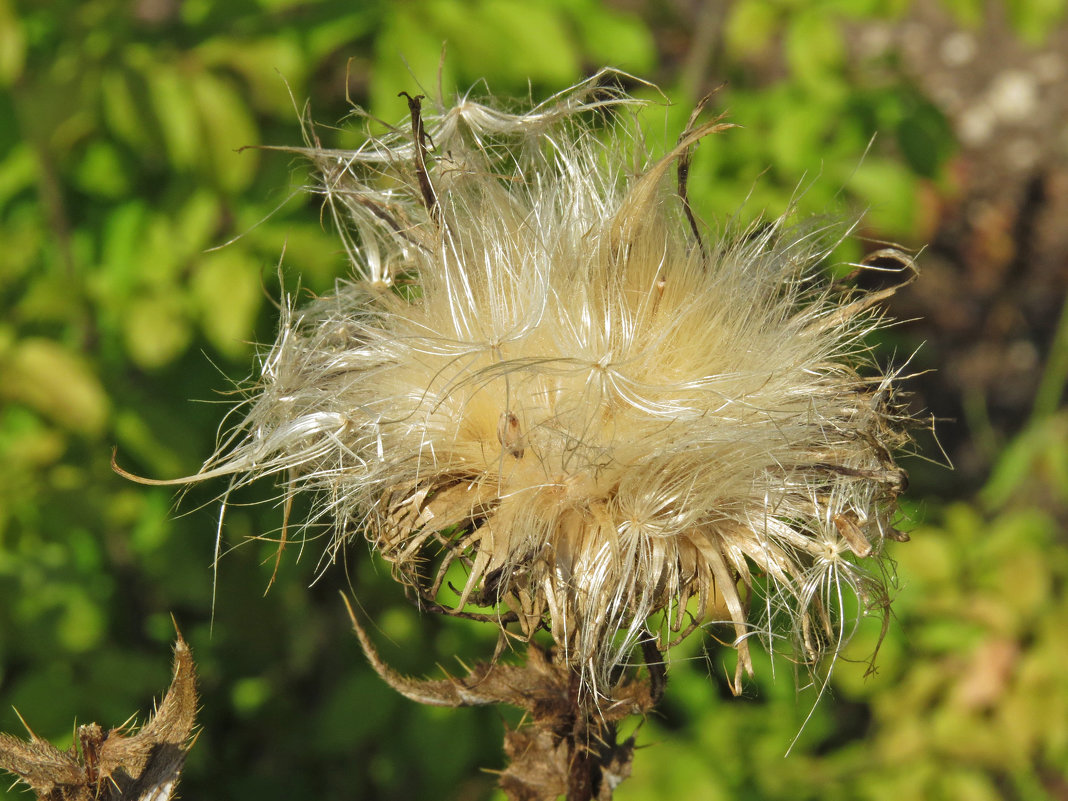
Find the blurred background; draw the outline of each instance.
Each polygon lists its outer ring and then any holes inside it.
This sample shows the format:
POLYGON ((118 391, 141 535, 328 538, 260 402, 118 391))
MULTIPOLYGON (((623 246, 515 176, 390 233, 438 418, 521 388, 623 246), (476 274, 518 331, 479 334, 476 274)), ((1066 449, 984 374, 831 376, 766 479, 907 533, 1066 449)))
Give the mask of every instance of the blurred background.
MULTIPOLYGON (((743 698, 729 697, 722 652, 693 638, 672 654, 671 682, 662 710, 639 727, 635 773, 617 799, 1068 799, 1068 409, 1068 314, 1068 27, 1065 0, 777 0, 228 0, 0 0, 0 730, 21 734, 15 706, 38 733, 65 747, 75 721, 117 725, 160 695, 169 681, 173 612, 200 664, 203 732, 189 759, 182 796, 207 799, 496 799, 492 770, 501 768, 502 711, 423 708, 390 692, 364 665, 337 593, 351 585, 378 630, 383 656, 401 671, 438 676, 489 655, 493 636, 461 621, 420 618, 360 542, 337 564, 320 571, 318 545, 287 548, 271 590, 275 545, 282 514, 267 485, 240 495, 227 517, 216 592, 212 565, 221 484, 192 488, 178 504, 173 489, 134 485, 111 472, 112 447, 127 470, 159 479, 191 474, 210 453, 235 385, 254 373, 257 344, 272 342, 281 291, 325 292, 349 267, 315 200, 300 194, 308 175, 289 155, 240 147, 301 144, 299 112, 307 100, 326 144, 354 145, 362 129, 345 121, 350 99, 390 122, 408 113, 397 91, 436 93, 442 43, 449 48, 439 76, 447 96, 484 80, 497 96, 542 99, 609 64, 658 84, 673 105, 657 113, 663 142, 673 142, 698 98, 726 81, 713 104, 742 127, 702 143, 689 182, 694 204, 711 224, 777 215, 794 200, 804 214, 865 215, 843 260, 893 241, 918 252, 922 277, 890 302, 898 324, 876 343, 881 361, 909 362, 911 404, 936 420, 938 440, 920 431, 903 518, 913 541, 890 545, 899 588, 874 674, 866 661, 880 634, 880 620, 866 621, 823 696, 787 663, 760 661, 743 698)), ((0 800, 28 797, 2 783, 0 800)))

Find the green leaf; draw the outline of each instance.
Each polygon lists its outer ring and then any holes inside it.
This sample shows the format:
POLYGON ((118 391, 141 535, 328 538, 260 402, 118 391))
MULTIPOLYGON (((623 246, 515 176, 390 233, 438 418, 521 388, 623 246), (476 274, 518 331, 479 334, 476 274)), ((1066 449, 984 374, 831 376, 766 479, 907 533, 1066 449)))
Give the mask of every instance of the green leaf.
POLYGON ((307 0, 256 0, 256 4, 268 12, 275 12, 284 11, 296 7, 308 5, 307 0))
MULTIPOLYGON (((438 65, 442 44, 447 42, 449 55, 445 65, 456 62, 467 80, 488 79, 491 90, 500 93, 525 89, 528 81, 557 88, 577 80, 580 72, 578 54, 562 13, 548 4, 537 4, 516 0, 481 0, 474 2, 455 0, 430 0, 418 6, 395 8, 380 43, 401 52, 426 92, 436 94, 438 65), (508 48, 499 47, 502 41, 508 41, 508 48)), ((379 88, 380 68, 392 71, 389 59, 399 59, 379 47, 372 97, 383 97, 390 92, 379 88)), ((411 91, 415 83, 410 77, 401 88, 411 91)), ((395 113, 385 119, 397 118, 395 113)))
POLYGON ((839 72, 845 62, 845 50, 839 23, 837 19, 815 10, 801 13, 791 20, 786 32, 785 52, 794 76, 813 90, 822 90, 829 84, 837 84, 839 72))
POLYGON ((109 129, 121 140, 140 150, 148 149, 153 141, 152 128, 146 114, 142 101, 146 92, 143 85, 136 76, 123 70, 115 69, 103 72, 100 79, 100 93, 104 118, 109 129), (134 80, 139 81, 135 87, 134 80))
POLYGON ((902 152, 915 172, 926 177, 935 177, 942 165, 956 149, 956 141, 949 123, 937 107, 927 101, 920 101, 913 107, 909 108, 898 124, 897 131, 897 140, 902 152))
POLYGON ((1068 414, 1063 412, 1044 417, 1040 417, 1006 446, 994 465, 990 477, 980 496, 990 508, 999 509, 1006 506, 1017 497, 1029 499, 1039 495, 1048 488, 1061 498, 1068 499, 1068 424, 1068 414))
POLYGON ((119 198, 129 194, 131 185, 127 169, 115 147, 110 142, 98 139, 89 143, 74 172, 74 181, 86 193, 107 198, 119 198))
POLYGON ((849 188, 870 205, 865 216, 874 228, 890 236, 906 236, 915 229, 917 208, 916 199, 916 180, 905 167, 891 160, 870 156, 856 168, 849 183, 849 188))
POLYGON ((604 6, 591 0, 580 3, 565 2, 560 4, 579 31, 581 48, 590 63, 608 65, 641 75, 648 73, 655 68, 657 56, 655 43, 650 28, 636 15, 604 6))
POLYGON ((0 354, 0 374, 4 375, 0 387, 0 396, 9 401, 25 404, 64 428, 89 435, 101 435, 107 420, 109 405, 106 393, 87 361, 58 343, 44 338, 31 338, 14 343, 10 350, 0 354))
POLYGON ((210 192, 201 190, 193 193, 184 203, 174 219, 175 239, 175 258, 181 261, 199 257, 202 251, 215 244, 213 239, 219 227, 221 219, 224 213, 218 197, 210 192))
POLYGON ((257 710, 269 702, 273 691, 269 682, 263 676, 253 676, 235 680, 231 690, 231 704, 239 716, 245 716, 257 710))
POLYGON ((1003 515, 991 523, 989 535, 982 545, 995 545, 988 549, 986 564, 990 566, 981 583, 993 597, 1000 597, 1005 612, 1014 612, 1013 629, 1018 628, 1037 616, 1054 601, 1048 561, 1042 554, 1047 551, 1059 527, 1048 517, 1032 509, 1025 509, 1003 515))
POLYGON ((148 207, 141 200, 132 200, 111 210, 104 223, 98 268, 91 277, 91 283, 98 302, 105 306, 116 305, 129 295, 140 282, 140 273, 143 262, 143 241, 149 218, 148 207))
POLYGON ((986 16, 987 4, 986 0, 941 0, 941 5, 946 8, 960 25, 975 28, 981 25, 986 16))
POLYGON ((12 86, 23 72, 26 56, 26 42, 21 24, 9 0, 0 0, 0 85, 12 86))
POLYGON ((767 144, 776 167, 798 177, 807 171, 819 169, 820 164, 813 156, 823 152, 824 139, 833 116, 828 106, 813 101, 811 97, 805 94, 791 93, 778 105, 772 121, 772 128, 767 144))
POLYGON ((66 445, 66 437, 60 432, 43 422, 38 415, 25 408, 10 405, 0 411, 0 451, 3 455, 3 470, 9 470, 23 472, 55 463, 62 455, 66 445))
POLYGON ((1068 386, 1068 301, 1062 307, 1060 318, 1049 347, 1049 352, 1034 403, 1032 415, 1033 419, 1054 414, 1061 408, 1061 401, 1068 386))
POLYGON ((156 63, 147 68, 145 76, 149 88, 151 103, 156 116, 171 165, 176 168, 191 168, 199 162, 205 144, 198 123, 197 100, 188 77, 180 73, 174 64, 156 63))
POLYGON ((182 273, 187 266, 188 255, 174 220, 168 214, 151 212, 147 218, 140 247, 142 251, 134 257, 139 261, 136 267, 139 286, 152 287, 157 291, 172 293, 181 291, 179 285, 182 279, 182 273))
POLYGON ((48 233, 38 206, 27 203, 9 213, 0 231, 5 249, 4 257, 0 259, 0 289, 12 284, 31 270, 40 267, 42 250, 48 239, 48 233))
MULTIPOLYGON (((944 530, 925 525, 914 532, 907 548, 895 550, 895 556, 901 566, 902 574, 908 576, 910 580, 900 598, 906 607, 923 600, 923 594, 930 588, 941 586, 951 586, 956 582, 960 566, 956 558, 956 547, 949 540, 944 530)), ((976 527, 984 525, 982 519, 969 507, 964 508, 976 527)))
POLYGON ((741 0, 730 5, 725 26, 725 43, 729 53, 735 58, 749 56, 765 50, 769 45, 782 20, 782 13, 774 5, 763 0, 741 0))
POLYGON ((123 331, 127 349, 132 360, 143 368, 158 368, 171 362, 185 350, 191 339, 192 333, 190 323, 181 298, 172 293, 144 295, 127 308, 122 320, 123 331))
MULTIPOLYGON (((443 40, 442 34, 428 26, 416 13, 412 6, 395 4, 391 8, 375 41, 375 57, 370 89, 370 112, 388 122, 404 120, 408 112, 406 102, 397 96, 399 92, 436 94, 438 83, 439 61, 443 40)), ((441 77, 441 83, 447 96, 454 91, 456 82, 452 59, 446 59, 441 77)))
POLYGON ((1044 44, 1064 19, 1068 6, 1065 0, 1007 0, 1010 21, 1015 32, 1028 43, 1036 47, 1044 44))
MULTIPOLYGON (((33 710, 31 717, 33 729, 39 734, 47 738, 69 734, 71 726, 69 710, 80 708, 84 700, 81 696, 83 692, 73 674, 73 668, 67 659, 58 660, 54 658, 48 660, 39 659, 34 670, 24 673, 5 694, 9 704, 20 710, 33 710)), ((50 639, 46 633, 40 632, 36 636, 47 643, 50 639)), ((37 625, 41 628, 49 628, 50 621, 43 620, 37 625)))
POLYGON ((10 200, 20 193, 34 186, 38 175, 38 163, 29 145, 24 142, 18 142, 11 149, 0 164, 0 208, 4 207, 10 200))
POLYGON ((254 262, 236 249, 230 248, 204 255, 195 266, 192 281, 193 296, 198 309, 201 326, 211 342, 220 352, 235 358, 247 354, 253 333, 254 325, 262 300, 259 270, 254 262))
POLYGON ((308 289, 326 292, 333 285, 336 278, 350 274, 351 268, 332 231, 315 222, 310 222, 271 220, 258 225, 270 212, 248 205, 245 210, 247 215, 240 218, 237 226, 239 230, 248 230, 247 240, 265 253, 276 253, 284 245, 286 255, 282 266, 291 261, 299 265, 299 273, 293 272, 308 289), (299 253, 299 262, 293 257, 299 253))
POLYGON ((850 18, 861 20, 877 16, 884 11, 885 0, 822 0, 821 7, 827 11, 836 14, 841 14, 850 18))
POLYGON ((202 123, 204 150, 200 158, 201 167, 225 190, 236 193, 244 189, 251 183, 258 166, 258 154, 255 150, 236 151, 259 143, 259 134, 245 102, 229 84, 208 73, 198 74, 191 84, 191 94, 202 123))
POLYGON ((341 756, 350 753, 355 744, 373 742, 391 725, 390 721, 397 713, 399 695, 381 692, 381 680, 375 675, 365 672, 353 672, 329 689, 329 701, 321 706, 313 728, 317 735, 317 743, 325 752, 341 756))
POLYGON ((307 32, 303 43, 304 49, 304 58, 314 63, 320 63, 336 51, 343 48, 348 51, 356 62, 367 59, 366 47, 360 46, 362 38, 373 32, 377 35, 378 30, 382 23, 383 9, 378 1, 357 5, 345 4, 338 10, 346 13, 334 13, 307 32))
MULTIPOLYGON (((521 86, 527 81, 559 86, 574 82, 580 77, 579 56, 561 13, 546 4, 531 3, 526 0, 484 0, 476 12, 483 19, 488 39, 484 46, 486 51, 478 62, 471 64, 467 54, 458 54, 468 62, 468 74, 521 86), (508 48, 498 47, 497 42, 508 41, 508 48)), ((471 33, 467 33, 467 45, 475 45, 471 33)))
MULTIPOLYGON (((937 796, 944 798, 970 799, 968 801, 1001 801, 1005 797, 988 773, 972 768, 951 765, 938 776, 937 796)), ((967 736, 971 727, 962 725, 959 732, 963 736, 967 736)))
POLYGON ((235 42, 231 36, 219 36, 200 45, 196 51, 206 67, 232 69, 241 75, 250 90, 253 107, 271 112, 283 118, 296 116, 294 101, 300 103, 306 93, 306 78, 310 62, 293 37, 282 31, 271 37, 250 41, 235 42))
MULTIPOLYGON (((84 315, 84 300, 79 284, 70 280, 69 276, 56 272, 40 272, 35 275, 26 292, 15 306, 17 318, 22 324, 37 323, 55 323, 66 327, 84 315)), ((13 237, 10 242, 13 246, 18 240, 13 237)))

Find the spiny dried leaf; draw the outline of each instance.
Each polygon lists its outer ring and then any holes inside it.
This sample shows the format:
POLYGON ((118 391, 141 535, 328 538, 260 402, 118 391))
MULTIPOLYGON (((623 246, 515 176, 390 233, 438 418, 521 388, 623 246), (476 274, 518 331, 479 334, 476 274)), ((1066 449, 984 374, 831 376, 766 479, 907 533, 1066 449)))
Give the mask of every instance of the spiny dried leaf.
MULTIPOLYGON (((465 677, 448 676, 442 680, 418 679, 400 674, 382 659, 365 629, 356 616, 348 599, 343 597, 355 632, 367 659, 380 678, 399 693, 416 702, 436 706, 463 707, 505 704, 526 710, 541 720, 573 714, 575 706, 575 673, 558 654, 554 658, 533 644, 527 648, 525 662, 517 665, 494 662, 476 664, 465 677)), ((649 665, 650 680, 624 681, 613 687, 611 697, 597 699, 598 715, 608 722, 617 722, 632 714, 643 714, 653 707, 662 689, 663 672, 659 654, 655 655, 656 662, 649 665)))
POLYGON ((197 703, 195 668, 189 648, 179 633, 175 647, 173 679, 158 709, 136 734, 127 735, 121 727, 106 731, 96 723, 77 727, 77 743, 64 753, 31 732, 29 741, 0 733, 0 768, 12 773, 35 792, 39 801, 166 801, 171 798, 192 741, 197 703))
POLYGON ((634 747, 632 738, 617 744, 616 723, 631 715, 647 715, 663 692, 664 675, 661 654, 645 640, 648 676, 619 682, 607 698, 594 698, 580 692, 581 677, 558 648, 548 652, 528 642, 523 664, 480 663, 463 678, 449 676, 443 680, 421 680, 401 675, 382 660, 346 598, 344 598, 355 632, 370 664, 385 682, 412 701, 450 707, 508 704, 528 712, 522 727, 505 735, 505 750, 510 765, 500 774, 499 786, 514 801, 553 801, 565 793, 570 801, 609 801, 616 786, 629 774, 634 747))
POLYGON ((61 751, 45 741, 39 739, 31 733, 31 739, 27 741, 0 732, 0 769, 13 773, 28 786, 35 791, 40 799, 63 799, 68 797, 57 793, 62 786, 75 786, 85 781, 85 771, 73 751, 61 751))

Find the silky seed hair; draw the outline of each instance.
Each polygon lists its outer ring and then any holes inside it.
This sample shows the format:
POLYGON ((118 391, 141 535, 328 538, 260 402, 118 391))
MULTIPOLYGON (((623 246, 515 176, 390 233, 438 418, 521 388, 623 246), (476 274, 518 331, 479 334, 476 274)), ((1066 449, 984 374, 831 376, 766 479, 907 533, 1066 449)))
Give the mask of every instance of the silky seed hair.
POLYGON ((882 323, 876 307, 892 290, 867 294, 823 276, 826 256, 847 232, 836 224, 792 222, 787 215, 730 235, 712 235, 693 218, 685 192, 690 155, 698 141, 729 126, 693 119, 674 147, 658 158, 648 155, 635 118, 638 101, 605 84, 614 75, 602 74, 520 114, 463 96, 449 108, 409 97, 405 123, 351 151, 324 149, 313 132, 300 152, 314 164, 325 215, 336 225, 352 266, 352 277, 303 308, 285 299, 277 341, 264 358, 239 422, 195 479, 230 475, 233 487, 269 474, 278 477, 288 501, 298 494, 313 498, 306 529, 328 527, 330 559, 348 542, 364 536, 424 610, 485 620, 520 642, 546 630, 587 691, 605 694, 642 645, 663 649, 704 627, 738 651, 734 690, 751 670, 750 638, 792 643, 794 658, 814 666, 826 652, 838 653, 860 614, 887 606, 884 550, 905 478, 892 457, 906 440, 889 375, 878 372, 865 341, 882 323))

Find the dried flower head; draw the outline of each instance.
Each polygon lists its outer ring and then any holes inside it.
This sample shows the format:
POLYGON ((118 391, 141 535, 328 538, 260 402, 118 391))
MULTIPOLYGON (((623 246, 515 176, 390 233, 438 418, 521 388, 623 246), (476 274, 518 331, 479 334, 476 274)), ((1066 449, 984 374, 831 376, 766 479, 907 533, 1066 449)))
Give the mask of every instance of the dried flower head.
POLYGON ((692 122, 673 149, 657 160, 645 154, 629 107, 638 102, 594 79, 518 115, 464 98, 451 108, 424 111, 419 98, 409 98, 410 122, 352 152, 323 149, 314 138, 301 150, 316 166, 325 207, 340 230, 356 276, 302 310, 286 302, 278 340, 265 359, 244 420, 196 478, 231 475, 237 483, 277 473, 287 494, 314 493, 312 522, 332 529, 330 555, 355 536, 364 535, 427 609, 491 620, 520 640, 546 628, 588 689, 599 690, 654 631, 663 645, 707 624, 726 623, 739 654, 738 676, 751 669, 747 643, 752 633, 791 637, 806 662, 840 646, 844 633, 842 593, 858 595, 862 607, 884 599, 882 548, 905 477, 890 455, 904 442, 891 399, 891 379, 871 366, 864 338, 881 320, 874 305, 890 291, 870 294, 824 279, 820 266, 842 229, 778 219, 734 237, 703 240, 686 200, 685 175, 693 145, 725 124, 692 122))

